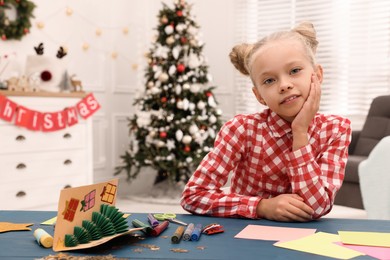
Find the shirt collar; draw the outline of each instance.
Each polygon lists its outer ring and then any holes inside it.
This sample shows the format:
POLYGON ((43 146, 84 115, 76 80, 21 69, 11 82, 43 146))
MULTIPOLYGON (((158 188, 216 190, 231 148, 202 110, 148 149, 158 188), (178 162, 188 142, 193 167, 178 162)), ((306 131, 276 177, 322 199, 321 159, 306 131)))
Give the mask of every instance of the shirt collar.
POLYGON ((269 110, 269 115, 267 120, 267 124, 274 137, 281 137, 287 134, 292 132, 291 125, 292 124, 283 119, 273 111, 269 110))

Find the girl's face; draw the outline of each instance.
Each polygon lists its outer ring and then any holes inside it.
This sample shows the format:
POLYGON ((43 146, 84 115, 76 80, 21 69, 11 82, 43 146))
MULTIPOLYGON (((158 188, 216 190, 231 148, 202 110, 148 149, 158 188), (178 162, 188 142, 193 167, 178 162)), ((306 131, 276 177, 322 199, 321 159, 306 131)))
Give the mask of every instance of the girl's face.
POLYGON ((311 75, 315 72, 321 83, 322 79, 322 70, 319 65, 313 66, 306 52, 302 43, 297 40, 290 39, 272 41, 262 47, 254 54, 251 69, 251 76, 255 85, 252 89, 258 101, 262 104, 267 106, 273 111, 288 122, 292 122, 295 117, 301 109, 309 95, 311 83, 311 75))

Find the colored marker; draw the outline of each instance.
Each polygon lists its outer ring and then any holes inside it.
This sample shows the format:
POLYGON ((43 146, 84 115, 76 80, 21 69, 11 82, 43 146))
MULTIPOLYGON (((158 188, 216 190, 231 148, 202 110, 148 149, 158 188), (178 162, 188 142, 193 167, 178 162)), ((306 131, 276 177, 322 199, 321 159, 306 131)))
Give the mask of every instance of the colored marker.
POLYGON ((194 241, 198 241, 201 233, 202 227, 202 225, 201 224, 197 224, 193 231, 191 235, 191 240, 194 241))
POLYGON ((154 218, 154 217, 153 215, 149 213, 148 216, 148 220, 151 226, 154 228, 160 224, 158 220, 154 218))
POLYGON ((34 232, 34 234, 33 234, 37 241, 39 245, 41 245, 46 248, 48 248, 52 247, 53 243, 53 237, 44 230, 41 228, 37 228, 34 232))
POLYGON ((184 232, 185 228, 184 226, 179 226, 174 233, 171 238, 171 242, 176 244, 179 243, 182 236, 184 232))
POLYGON ((132 225, 135 227, 140 227, 144 228, 142 230, 145 234, 149 235, 151 234, 153 230, 152 227, 144 223, 137 219, 135 219, 132 221, 132 225))
POLYGON ((184 233, 183 238, 184 241, 189 241, 191 238, 191 236, 195 227, 193 223, 192 223, 188 224, 188 225, 184 233))
POLYGON ((168 226, 169 225, 169 221, 163 221, 162 223, 155 227, 153 229, 151 233, 152 236, 157 236, 161 234, 168 226))

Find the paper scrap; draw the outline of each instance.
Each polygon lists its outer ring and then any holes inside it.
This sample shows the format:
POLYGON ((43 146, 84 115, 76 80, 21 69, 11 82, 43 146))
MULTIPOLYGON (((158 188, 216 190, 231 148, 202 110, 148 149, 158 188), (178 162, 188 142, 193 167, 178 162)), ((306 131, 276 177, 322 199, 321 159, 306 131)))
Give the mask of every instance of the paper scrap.
POLYGON ((345 231, 338 231, 340 237, 343 244, 358 245, 371 246, 390 247, 390 233, 378 232, 367 232, 345 231))
POLYGON ((0 222, 0 233, 4 232, 15 231, 25 231, 23 230, 31 231, 31 228, 28 228, 28 226, 32 226, 34 224, 32 223, 18 223, 4 222, 0 222))
POLYGON ((273 241, 287 241, 297 239, 306 236, 311 235, 315 233, 316 229, 295 228, 281 227, 270 226, 258 225, 247 225, 244 229, 235 236, 235 238, 248 239, 268 240, 273 241))
POLYGON ((312 235, 307 236, 299 239, 285 242, 279 242, 274 244, 274 246, 289 249, 320 255, 324 256, 331 257, 338 259, 350 259, 359 256, 364 255, 363 253, 347 248, 337 245, 333 242, 340 242, 340 237, 337 235, 323 232, 319 232, 312 235))
POLYGON ((41 223, 41 225, 55 225, 57 218, 58 217, 54 217, 52 218, 47 220, 41 223))
POLYGON ((376 258, 380 260, 389 260, 390 258, 390 248, 388 247, 365 246, 350 245, 344 244, 340 242, 336 242, 336 244, 354 250, 361 252, 369 256, 376 258))

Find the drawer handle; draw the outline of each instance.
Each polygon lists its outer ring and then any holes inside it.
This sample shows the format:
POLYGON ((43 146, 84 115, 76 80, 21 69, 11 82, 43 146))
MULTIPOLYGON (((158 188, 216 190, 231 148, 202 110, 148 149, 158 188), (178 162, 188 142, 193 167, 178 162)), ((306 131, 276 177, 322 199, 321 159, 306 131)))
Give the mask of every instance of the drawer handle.
POLYGON ((16 140, 17 141, 24 141, 26 139, 23 135, 19 135, 15 138, 16 140))
POLYGON ((65 189, 73 187, 72 186, 68 184, 69 185, 65 185, 64 188, 65 189))
POLYGON ((72 164, 72 161, 68 159, 64 161, 64 165, 68 165, 72 164))
POLYGON ((16 195, 16 197, 22 197, 26 196, 26 192, 23 191, 19 191, 16 195))
POLYGON ((16 167, 16 169, 25 169, 27 167, 26 164, 23 163, 19 163, 16 167))
POLYGON ((67 133, 63 135, 63 138, 65 139, 69 139, 73 136, 71 134, 67 133))

